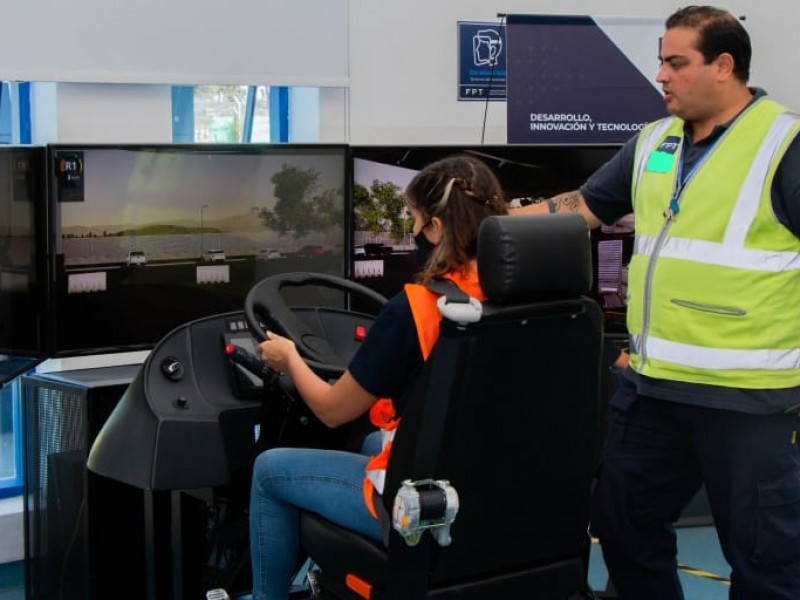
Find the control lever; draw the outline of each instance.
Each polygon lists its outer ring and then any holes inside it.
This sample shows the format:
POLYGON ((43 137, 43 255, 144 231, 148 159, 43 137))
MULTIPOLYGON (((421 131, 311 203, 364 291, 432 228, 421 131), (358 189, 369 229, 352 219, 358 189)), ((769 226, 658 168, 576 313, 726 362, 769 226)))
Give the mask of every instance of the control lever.
POLYGON ((261 360, 251 353, 234 344, 227 344, 224 349, 227 358, 237 364, 241 365, 246 370, 268 383, 272 383, 279 375, 261 360))

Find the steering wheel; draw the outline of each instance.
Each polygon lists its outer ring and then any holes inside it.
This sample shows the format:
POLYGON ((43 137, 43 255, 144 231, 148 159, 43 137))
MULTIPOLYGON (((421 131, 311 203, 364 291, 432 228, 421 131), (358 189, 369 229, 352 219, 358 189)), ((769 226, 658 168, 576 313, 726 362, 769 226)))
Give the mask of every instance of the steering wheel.
POLYGON ((296 272, 274 275, 259 282, 249 291, 245 299, 244 310, 246 320, 251 331, 259 342, 265 341, 267 336, 259 320, 259 316, 274 325, 278 332, 293 340, 300 354, 312 369, 320 373, 339 375, 345 371, 349 357, 340 357, 327 340, 296 316, 292 309, 288 306, 281 293, 284 287, 316 286, 333 289, 353 294, 374 301, 378 306, 382 306, 388 301, 384 296, 365 286, 340 277, 318 273, 296 272))

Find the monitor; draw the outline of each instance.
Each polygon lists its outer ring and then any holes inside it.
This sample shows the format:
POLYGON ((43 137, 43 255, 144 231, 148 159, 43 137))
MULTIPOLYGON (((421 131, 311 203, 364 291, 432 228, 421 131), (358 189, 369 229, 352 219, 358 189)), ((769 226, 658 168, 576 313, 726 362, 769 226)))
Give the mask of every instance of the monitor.
POLYGON ((47 294, 46 259, 46 237, 45 148, 29 146, 0 146, 0 376, 3 382, 23 371, 36 360, 45 358, 44 318, 47 294))
MULTIPOLYGON (((412 279, 417 268, 413 253, 413 240, 410 235, 411 222, 403 219, 403 213, 384 215, 380 222, 372 222, 359 216, 359 205, 377 205, 384 210, 403 196, 403 190, 414 174, 432 162, 456 154, 469 154, 485 162, 497 176, 509 199, 522 198, 528 199, 545 198, 580 187, 590 175, 612 157, 619 149, 619 145, 588 145, 580 146, 558 145, 518 145, 510 146, 351 146, 353 186, 353 225, 355 243, 351 258, 353 276, 360 282, 387 296, 397 294, 405 283, 412 279)), ((598 247, 601 240, 626 238, 624 249, 629 260, 632 232, 622 232, 619 227, 600 231, 592 235, 595 271, 595 294, 598 300, 604 300, 599 288, 598 247)), ((615 316, 622 313, 624 326, 624 308, 609 300, 608 311, 615 316)))
POLYGON ((354 157, 352 171, 353 177, 352 224, 354 240, 351 271, 353 279, 386 296, 394 295, 410 280, 417 267, 414 252, 415 248, 412 232, 413 222, 405 202, 405 189, 418 170, 370 159, 354 157))
MULTIPOLYGON (((54 145, 48 147, 49 177, 48 186, 52 207, 50 223, 55 250, 52 254, 53 292, 51 320, 53 356, 149 349, 177 325, 208 315, 241 309, 247 292, 259 280, 278 273, 302 271, 348 276, 350 232, 345 222, 349 186, 347 146, 339 145, 233 145, 54 145)), ((334 292, 304 288, 288 291, 292 304, 339 306, 345 301, 334 292)))
POLYGON ((595 285, 596 297, 604 313, 606 334, 614 335, 623 340, 627 340, 627 303, 628 267, 633 254, 634 240, 634 232, 633 213, 625 216, 616 223, 602 226, 592 234, 595 265, 595 285))

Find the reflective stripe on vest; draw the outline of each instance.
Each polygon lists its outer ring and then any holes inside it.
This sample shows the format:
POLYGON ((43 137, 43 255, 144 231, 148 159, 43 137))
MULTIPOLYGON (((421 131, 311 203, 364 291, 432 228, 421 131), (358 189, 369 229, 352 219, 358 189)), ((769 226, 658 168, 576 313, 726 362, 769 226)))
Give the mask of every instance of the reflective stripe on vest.
MULTIPOLYGON (((797 328, 782 332, 780 324, 769 327, 762 322, 768 318, 771 325, 783 313, 780 309, 769 314, 754 309, 763 296, 784 309, 788 319, 796 320, 794 288, 800 289, 797 272, 800 267, 800 243, 772 215, 770 191, 774 173, 786 148, 800 128, 798 118, 775 103, 762 99, 754 103, 728 130, 742 126, 757 132, 761 142, 753 151, 746 174, 737 192, 727 195, 724 167, 730 167, 730 148, 722 137, 714 151, 715 159, 700 167, 706 192, 709 186, 709 172, 720 176, 721 195, 712 199, 722 218, 719 241, 697 237, 698 232, 707 237, 715 230, 691 221, 702 198, 692 189, 693 180, 686 185, 677 218, 683 227, 676 234, 673 222, 667 218, 658 234, 655 211, 665 209, 670 198, 657 199, 674 180, 675 165, 667 180, 646 172, 648 157, 670 133, 677 134, 683 123, 673 117, 657 122, 643 132, 636 151, 633 181, 635 216, 646 215, 636 220, 636 236, 630 281, 629 330, 631 334, 632 368, 651 377, 747 388, 774 388, 800 385, 800 333, 797 328), (707 289, 692 293, 693 277, 707 289), (739 292, 721 301, 719 295, 735 288, 739 292), (641 179, 650 177, 652 182, 645 188, 641 179), (753 348, 748 343, 751 337, 758 341, 753 348), (747 331, 750 320, 758 327, 747 331)), ((737 146, 735 157, 747 151, 737 146)))
MULTIPOLYGON (((800 349, 789 350, 719 349, 703 347, 665 340, 650 336, 647 341, 648 349, 648 355, 666 361, 687 366, 713 370, 722 369, 745 369, 772 370, 795 369, 800 368, 800 349)), ((631 336, 631 348, 639 349, 641 342, 640 336, 631 336)))
MULTIPOLYGON (((682 238, 667 238, 662 245, 658 254, 659 258, 671 258, 696 261, 702 263, 737 268, 773 272, 791 271, 800 269, 800 255, 796 252, 784 252, 764 250, 757 250, 735 245, 682 238)), ((634 253, 644 255, 652 255, 658 238, 644 235, 636 238, 634 245, 634 253)))

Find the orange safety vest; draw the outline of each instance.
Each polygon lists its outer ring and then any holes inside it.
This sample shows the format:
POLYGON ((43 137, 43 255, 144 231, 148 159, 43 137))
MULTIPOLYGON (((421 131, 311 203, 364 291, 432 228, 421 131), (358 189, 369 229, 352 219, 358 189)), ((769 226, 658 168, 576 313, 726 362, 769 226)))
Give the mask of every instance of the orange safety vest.
MULTIPOLYGON (((374 403, 370 410, 370 419, 373 425, 380 429, 382 434, 382 449, 380 453, 372 457, 367 465, 363 488, 365 503, 373 518, 379 519, 374 503, 374 495, 383 493, 386 472, 392 445, 396 430, 400 422, 391 399, 381 398, 374 403)), ((437 304, 440 295, 419 284, 405 284, 404 290, 408 298, 422 353, 423 360, 427 360, 439 336, 441 317, 437 304)), ((476 264, 473 260, 469 266, 468 272, 464 273, 460 270, 450 272, 443 277, 451 280, 465 293, 481 301, 487 300, 479 284, 476 264)))

